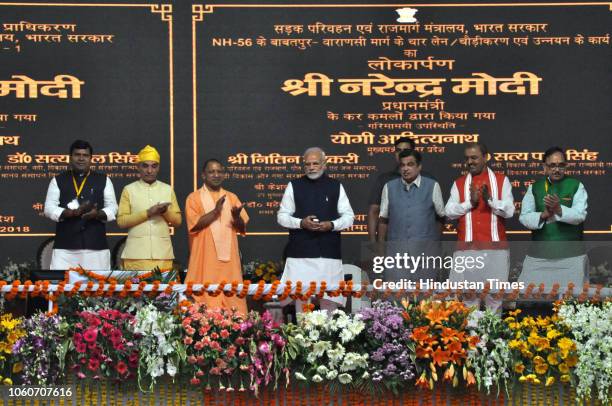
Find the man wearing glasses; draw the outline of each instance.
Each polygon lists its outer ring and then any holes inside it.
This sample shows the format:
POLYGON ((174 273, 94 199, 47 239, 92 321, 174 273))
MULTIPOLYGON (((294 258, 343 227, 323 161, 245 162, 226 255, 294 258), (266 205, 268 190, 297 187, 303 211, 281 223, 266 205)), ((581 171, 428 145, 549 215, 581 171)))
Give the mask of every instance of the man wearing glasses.
POLYGON ((530 247, 529 255, 525 259, 519 281, 538 284, 543 283, 548 287, 558 282, 563 289, 570 281, 579 286, 585 281, 586 256, 581 241, 583 237, 583 224, 587 215, 587 193, 584 186, 579 180, 565 175, 566 164, 565 153, 560 147, 551 147, 543 155, 545 177, 530 185, 523 199, 519 221, 527 228, 531 230, 533 243, 530 247))

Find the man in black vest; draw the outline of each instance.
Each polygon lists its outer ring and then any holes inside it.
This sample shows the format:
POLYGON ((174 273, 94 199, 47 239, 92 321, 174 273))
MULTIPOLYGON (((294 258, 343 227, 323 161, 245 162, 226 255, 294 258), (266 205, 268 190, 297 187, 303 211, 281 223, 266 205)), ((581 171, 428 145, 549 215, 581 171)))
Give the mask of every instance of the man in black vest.
POLYGON ((77 140, 70 146, 70 169, 56 176, 50 183, 47 193, 44 212, 45 216, 56 222, 56 233, 50 268, 52 270, 63 270, 80 266, 89 270, 110 270, 110 253, 106 239, 106 233, 105 222, 114 220, 117 212, 117 204, 112 182, 106 175, 95 172, 90 169, 93 150, 88 142, 81 140, 77 140))
MULTIPOLYGON (((295 285, 298 281, 302 282, 304 291, 311 281, 319 282, 325 281, 328 287, 336 285, 343 279, 340 231, 353 226, 354 214, 347 196, 342 185, 325 174, 325 152, 317 146, 306 150, 303 157, 305 176, 290 182, 287 186, 276 218, 280 225, 289 229, 289 241, 286 251, 287 258, 281 281, 281 285, 290 280, 295 285)), ((320 303, 322 309, 332 310, 345 301, 342 297, 331 298, 326 296, 320 303)), ((296 312, 302 312, 302 302, 298 300, 296 304, 296 312)))

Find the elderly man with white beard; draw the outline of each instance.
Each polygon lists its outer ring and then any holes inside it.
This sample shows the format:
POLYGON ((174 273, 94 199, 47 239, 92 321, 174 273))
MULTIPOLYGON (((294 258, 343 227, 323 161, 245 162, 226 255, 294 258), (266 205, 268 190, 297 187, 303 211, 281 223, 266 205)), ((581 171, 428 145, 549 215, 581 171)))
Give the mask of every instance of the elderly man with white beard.
MULTIPOLYGON (((289 183, 283 196, 277 216, 278 223, 289 230, 289 241, 286 251, 287 258, 281 281, 281 285, 290 280, 295 287, 296 281, 302 281, 303 286, 307 286, 312 281, 319 283, 324 280, 328 286, 338 285, 344 278, 342 268, 340 231, 353 226, 354 214, 344 189, 340 182, 326 175, 326 156, 321 148, 313 147, 306 150, 303 157, 305 175, 289 183)), ((338 305, 344 305, 344 298, 324 296, 320 302, 321 309, 333 311, 338 305)), ((302 312, 303 301, 296 300, 296 312, 302 312)))

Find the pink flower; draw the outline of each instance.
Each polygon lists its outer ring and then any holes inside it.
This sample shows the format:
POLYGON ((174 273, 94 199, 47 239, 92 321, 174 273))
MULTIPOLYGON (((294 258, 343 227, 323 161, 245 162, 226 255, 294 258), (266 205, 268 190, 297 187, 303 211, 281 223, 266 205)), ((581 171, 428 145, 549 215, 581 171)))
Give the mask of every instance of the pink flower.
POLYGON ((202 342, 201 341, 197 341, 199 342, 196 342, 194 346, 195 350, 200 350, 204 348, 204 346, 202 342))
POLYGON ((210 348, 213 350, 221 351, 221 347, 220 344, 216 341, 215 341, 210 344, 210 348))
POLYGON ((219 335, 215 332, 214 332, 209 336, 214 340, 215 340, 219 338, 219 335))
POLYGON ((259 351, 263 354, 267 354, 270 352, 270 348, 268 344, 269 343, 264 342, 259 345, 259 351))
POLYGON ((79 372, 76 374, 79 379, 83 379, 87 376, 84 373, 80 372, 79 372))
POLYGON ((85 341, 89 343, 94 342, 97 338, 98 331, 94 328, 89 328, 83 333, 83 337, 85 341))
POLYGON ((100 365, 100 364, 99 360, 95 358, 91 358, 89 361, 88 365, 88 369, 89 369, 94 372, 97 371, 100 365))
POLYGON ((201 381, 199 381, 201 380, 195 377, 193 377, 190 381, 191 384, 194 385, 199 385, 201 381))
POLYGON ((221 331, 220 334, 223 339, 227 339, 230 335, 230 333, 226 330, 225 329, 221 331))
POLYGON ((191 355, 187 358, 188 363, 193 364, 195 364, 197 362, 197 358, 195 356, 191 355))
POLYGON ((111 332, 113 328, 113 327, 110 323, 106 322, 103 323, 100 333, 103 335, 101 336, 107 337, 111 332))
POLYGON ((123 337, 121 331, 118 329, 113 329, 112 331, 111 329, 110 337, 111 341, 118 341, 122 339, 123 337))
POLYGON ((210 369, 209 373, 212 375, 221 375, 221 369, 218 367, 214 367, 210 369))
POLYGON ((193 343, 193 339, 190 337, 185 337, 183 341, 185 345, 191 345, 193 343))
POLYGON ((124 361, 119 361, 116 366, 116 370, 120 375, 124 375, 126 372, 127 374, 128 368, 124 361))
POLYGON ((90 327, 98 327, 101 323, 100 319, 94 316, 90 317, 89 317, 87 321, 90 327))
POLYGON ((196 373, 196 376, 200 377, 204 375, 204 372, 202 370, 198 370, 196 373))
POLYGON ((79 353, 85 353, 87 348, 84 342, 79 342, 75 344, 76 348, 76 351, 79 353))

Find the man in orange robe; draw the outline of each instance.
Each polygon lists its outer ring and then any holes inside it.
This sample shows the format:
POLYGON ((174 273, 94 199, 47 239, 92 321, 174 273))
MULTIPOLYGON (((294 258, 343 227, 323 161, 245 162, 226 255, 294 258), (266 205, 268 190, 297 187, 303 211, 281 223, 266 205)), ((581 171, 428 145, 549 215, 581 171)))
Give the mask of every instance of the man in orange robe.
MULTIPOLYGON (((213 284, 221 281, 242 283, 242 271, 238 247, 237 232, 244 235, 249 218, 237 196, 221 187, 225 177, 225 170, 221 163, 213 158, 204 163, 202 175, 204 186, 188 196, 185 209, 188 230, 189 234, 190 256, 187 276, 185 282, 190 282, 202 284, 206 282, 213 284)), ((236 296, 228 297, 222 294, 215 297, 205 294, 200 296, 195 296, 196 300, 206 304, 211 308, 235 308, 243 314, 247 313, 246 300, 236 296)))

